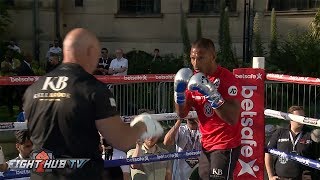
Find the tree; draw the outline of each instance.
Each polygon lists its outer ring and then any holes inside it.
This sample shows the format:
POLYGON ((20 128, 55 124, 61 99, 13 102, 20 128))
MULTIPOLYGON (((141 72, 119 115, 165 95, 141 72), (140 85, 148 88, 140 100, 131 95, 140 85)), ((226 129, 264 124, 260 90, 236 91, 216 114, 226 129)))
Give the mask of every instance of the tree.
POLYGON ((258 57, 262 57, 264 54, 261 38, 261 27, 259 14, 258 11, 255 15, 253 24, 253 28, 254 44, 254 56, 258 57))
POLYGON ((184 66, 190 66, 190 53, 191 45, 189 37, 188 29, 187 25, 186 16, 182 6, 182 2, 180 2, 180 15, 181 17, 180 22, 181 28, 180 26, 181 33, 183 44, 183 56, 184 66))
POLYGON ((6 33, 8 25, 12 22, 11 21, 10 16, 7 10, 7 6, 5 5, 4 1, 0 1, 0 37, 5 31, 6 33))
POLYGON ((196 35, 197 39, 201 39, 202 37, 201 21, 198 17, 197 22, 197 35, 196 33, 197 37, 196 35))
POLYGON ((270 45, 270 53, 269 51, 270 55, 270 58, 271 60, 276 57, 276 56, 278 52, 278 39, 277 28, 276 15, 275 10, 273 7, 271 14, 271 33, 270 38, 271 36, 270 45))
POLYGON ((319 9, 316 14, 314 18, 310 24, 309 27, 311 35, 315 38, 320 39, 320 9, 319 9))
MULTIPOLYGON (((231 70, 238 67, 238 64, 235 58, 234 57, 232 49, 232 43, 230 35, 229 24, 229 18, 228 7, 227 7, 223 10, 221 10, 225 13, 222 13, 220 19, 219 36, 219 40, 220 50, 218 54, 218 62, 225 67, 231 70)), ((222 2, 222 8, 223 6, 224 2, 223 4, 222 2)))
POLYGON ((275 9, 273 7, 271 14, 271 24, 270 33, 271 31, 270 37, 269 54, 269 58, 268 56, 266 68, 272 71, 277 70, 279 69, 274 65, 277 64, 279 54, 278 41, 277 24, 275 9))
POLYGON ((224 0, 221 0, 220 3, 220 14, 219 29, 219 39, 218 41, 220 48, 221 49, 224 39, 223 33, 224 34, 223 30, 224 24, 224 18, 226 5, 224 0))
POLYGON ((282 71, 282 73, 294 75, 303 76, 320 77, 320 58, 319 60, 320 54, 320 39, 315 38, 308 32, 295 32, 289 34, 285 41, 281 44, 281 48, 278 57, 278 61, 274 62, 277 67, 282 71))

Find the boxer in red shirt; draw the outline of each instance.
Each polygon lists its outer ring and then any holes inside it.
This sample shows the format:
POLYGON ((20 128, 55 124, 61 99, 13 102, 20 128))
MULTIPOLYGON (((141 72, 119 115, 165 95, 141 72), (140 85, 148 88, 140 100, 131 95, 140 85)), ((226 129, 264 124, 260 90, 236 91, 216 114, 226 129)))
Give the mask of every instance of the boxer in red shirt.
POLYGON ((202 152, 199 161, 199 174, 202 180, 223 179, 228 180, 233 179, 233 172, 240 153, 240 123, 239 119, 240 111, 240 84, 230 71, 216 64, 216 54, 214 44, 210 39, 201 38, 193 43, 190 54, 190 58, 195 72, 188 68, 184 68, 178 71, 175 77, 174 91, 174 95, 176 110, 178 114, 181 118, 186 117, 192 107, 196 110, 199 120, 199 126, 202 137, 201 141, 202 145, 202 152))

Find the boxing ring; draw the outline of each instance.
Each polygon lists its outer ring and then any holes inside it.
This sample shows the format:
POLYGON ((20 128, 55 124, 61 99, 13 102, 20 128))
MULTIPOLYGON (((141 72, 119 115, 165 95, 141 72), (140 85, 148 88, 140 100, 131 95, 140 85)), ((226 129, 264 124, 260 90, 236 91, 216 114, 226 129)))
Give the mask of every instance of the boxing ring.
MULTIPOLYGON (((264 179, 264 153, 268 152, 276 156, 289 159, 318 170, 320 170, 320 161, 309 159, 289 153, 285 153, 275 149, 264 149, 265 139, 265 124, 264 119, 266 116, 284 120, 291 120, 316 127, 320 127, 320 120, 315 118, 294 115, 279 111, 265 108, 265 80, 295 84, 304 84, 318 86, 320 85, 320 78, 290 76, 281 74, 265 74, 264 70, 259 68, 243 68, 234 70, 235 77, 241 81, 241 90, 236 90, 242 95, 241 108, 241 141, 242 147, 240 156, 234 174, 234 179, 264 179)), ((104 167, 113 167, 115 166, 163 161, 177 159, 183 159, 193 157, 198 157, 201 151, 191 151, 178 153, 177 152, 159 155, 155 155, 132 158, 113 160, 108 160, 104 162, 104 167)), ((109 77, 96 77, 100 80, 106 83, 130 83, 159 82, 173 82, 174 75, 131 75, 120 77, 113 76, 109 77)), ((30 170, 12 170, 7 172, 0 174, 0 179, 10 179, 14 178, 29 177, 30 170)), ((26 123, 11 122, 0 123, 0 132, 26 129, 26 123)), ((178 119, 177 113, 161 113, 159 114, 151 114, 152 118, 161 121, 168 121, 178 119)), ((10 82, 12 77, 0 77, 0 85, 12 85, 17 83, 10 82)), ((29 84, 37 80, 35 77, 20 77, 25 80, 18 84, 29 84)), ((121 116, 124 122, 129 123, 135 116, 121 116)), ((191 111, 186 118, 197 118, 196 111, 191 111)))

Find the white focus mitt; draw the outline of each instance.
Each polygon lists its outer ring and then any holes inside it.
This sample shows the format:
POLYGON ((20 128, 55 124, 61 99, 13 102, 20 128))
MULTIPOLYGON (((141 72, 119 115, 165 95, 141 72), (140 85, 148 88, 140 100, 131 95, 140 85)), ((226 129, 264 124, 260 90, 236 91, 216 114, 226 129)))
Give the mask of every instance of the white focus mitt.
POLYGON ((4 154, 2 150, 2 148, 0 145, 0 165, 3 164, 5 164, 6 163, 4 158, 4 154))
POLYGON ((144 140, 151 137, 158 137, 162 135, 163 133, 163 129, 160 123, 152 118, 148 113, 143 113, 134 118, 134 119, 130 124, 131 127, 135 125, 135 124, 139 122, 143 122, 146 126, 147 130, 146 132, 142 134, 141 139, 142 140, 144 140))

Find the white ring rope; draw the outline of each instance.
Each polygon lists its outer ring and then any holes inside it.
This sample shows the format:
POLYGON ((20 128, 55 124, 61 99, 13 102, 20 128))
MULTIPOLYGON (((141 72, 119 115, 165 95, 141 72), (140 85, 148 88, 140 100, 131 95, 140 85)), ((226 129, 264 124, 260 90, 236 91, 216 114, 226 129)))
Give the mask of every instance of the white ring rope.
MULTIPOLYGON (((0 125, 0 132, 3 131, 7 131, 22 130, 26 130, 27 128, 27 123, 25 122, 1 122, 0 125)), ((156 120, 159 121, 174 120, 179 119, 179 116, 176 114, 178 113, 164 113, 160 114, 150 114, 151 117, 156 120)), ((124 122, 129 123, 137 116, 121 116, 121 118, 124 122)), ((183 119, 188 119, 197 118, 197 114, 196 111, 190 111, 188 115, 183 119)))
MULTIPOLYGON (((304 124, 320 127, 320 120, 318 119, 301 116, 274 110, 269 109, 265 109, 264 114, 267 116, 274 117, 280 119, 287 120, 291 120, 304 124)), ((27 129, 27 125, 26 122, 1 122, 0 125, 0 132, 2 131, 6 131, 23 130, 27 129)), ((174 120, 179 119, 179 116, 175 113, 163 113, 161 114, 150 114, 151 117, 156 120, 159 121, 174 120)), ((197 114, 196 111, 190 111, 188 115, 183 119, 188 119, 197 118, 197 114)), ((137 116, 121 116, 122 120, 127 123, 129 123, 137 116)))
POLYGON ((304 124, 314 126, 320 127, 320 120, 318 119, 306 117, 292 114, 279 111, 272 110, 270 109, 266 109, 264 112, 265 115, 268 116, 274 117, 280 119, 287 120, 291 121, 290 120, 304 124))

